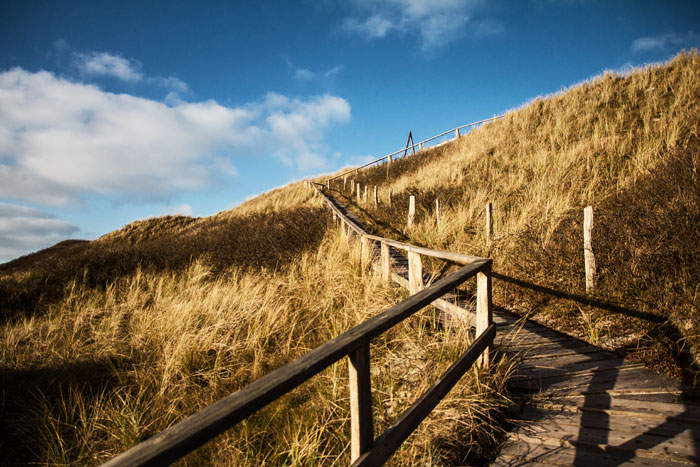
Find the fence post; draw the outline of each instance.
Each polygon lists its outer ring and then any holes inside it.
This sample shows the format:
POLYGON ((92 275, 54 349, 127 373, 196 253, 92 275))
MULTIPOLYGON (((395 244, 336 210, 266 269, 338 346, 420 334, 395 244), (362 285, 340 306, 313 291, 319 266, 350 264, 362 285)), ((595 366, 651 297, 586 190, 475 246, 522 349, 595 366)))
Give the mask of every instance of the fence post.
POLYGON ((438 229, 440 228, 441 224, 441 217, 440 204, 439 199, 435 199, 435 208, 436 224, 438 229))
POLYGON ((422 152, 423 150, 423 143, 421 143, 423 142, 419 143, 419 152, 422 152))
POLYGON ((374 203, 375 207, 378 207, 378 189, 376 185, 374 187, 374 203))
POLYGON ((412 295, 424 289, 422 273, 422 262, 420 254, 408 250, 409 276, 409 293, 412 295))
POLYGON ((351 196, 352 194, 355 190, 355 183, 354 179, 351 179, 350 188, 350 192, 351 196))
POLYGON ((486 242, 488 246, 491 242, 491 238, 493 234, 492 206, 492 203, 488 202, 486 205, 486 224, 485 226, 486 242))
POLYGON ((357 196, 357 204, 359 205, 361 202, 361 192, 360 183, 358 182, 356 186, 357 196))
POLYGON ((392 161, 392 155, 389 155, 388 158, 388 165, 391 165, 392 161))
POLYGON ((388 196, 388 207, 391 208, 392 206, 392 196, 393 190, 390 186, 388 196))
POLYGON ((369 260, 370 255, 369 246, 369 240, 367 236, 363 235, 361 237, 361 264, 363 268, 366 266, 369 260))
POLYGON ((391 266, 390 249, 389 245, 384 242, 381 242, 381 269, 383 281, 384 280, 388 282, 391 280, 391 266))
POLYGON ((593 211, 592 206, 587 206, 584 210, 584 221, 583 225, 584 235, 584 254, 585 264, 586 286, 586 293, 590 292, 594 290, 596 286, 596 267, 594 254, 592 248, 593 211))
POLYGON ((415 219, 415 196, 411 195, 409 199, 409 201, 408 222, 407 220, 408 227, 412 227, 415 219))
POLYGON ((368 195, 368 187, 366 184, 364 190, 364 195, 363 199, 364 203, 367 203, 368 195))
POLYGON ((343 191, 345 194, 347 187, 346 189, 347 181, 347 176, 344 176, 343 181, 343 191))
POLYGON ((351 462, 353 462, 370 447, 373 441, 373 428, 371 395, 370 362, 369 342, 349 354, 349 375, 351 426, 351 462))
POLYGON ((460 131, 458 127, 455 131, 455 138, 458 139, 460 135, 460 131))
MULTIPOLYGON (((476 319, 476 337, 482 334, 492 323, 492 265, 490 262, 484 271, 477 273, 477 296, 476 319)), ((482 355, 479 360, 479 364, 483 367, 489 366, 489 361, 490 345, 482 355)))

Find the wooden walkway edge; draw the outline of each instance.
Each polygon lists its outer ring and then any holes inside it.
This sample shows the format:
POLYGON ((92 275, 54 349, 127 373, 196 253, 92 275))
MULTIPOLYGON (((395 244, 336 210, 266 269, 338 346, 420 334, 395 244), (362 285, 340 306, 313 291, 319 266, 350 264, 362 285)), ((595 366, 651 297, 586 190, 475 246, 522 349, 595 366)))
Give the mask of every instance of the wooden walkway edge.
MULTIPOLYGON (((694 391, 683 387, 674 379, 627 360, 623 356, 597 347, 496 308, 493 318, 497 326, 496 347, 517 361, 517 368, 510 382, 510 388, 521 408, 521 412, 493 466, 517 466, 534 464, 595 466, 644 465, 680 466, 700 464, 700 410, 694 391)), ((432 303, 449 317, 462 320, 473 315, 472 308, 453 297, 432 303)), ((400 252, 392 248, 393 278, 397 283, 407 286, 407 260, 400 252)), ((329 196, 338 209, 361 226, 359 219, 344 204, 329 196)), ((372 251, 372 257, 377 261, 380 252, 372 251)))

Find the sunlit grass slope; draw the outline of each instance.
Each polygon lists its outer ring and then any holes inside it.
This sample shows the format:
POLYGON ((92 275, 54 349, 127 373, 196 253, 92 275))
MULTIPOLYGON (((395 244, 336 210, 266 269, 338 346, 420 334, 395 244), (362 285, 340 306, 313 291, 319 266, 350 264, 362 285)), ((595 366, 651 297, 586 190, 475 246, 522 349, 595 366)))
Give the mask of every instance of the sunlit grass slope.
POLYGON ((495 278, 496 304, 527 314, 596 343, 626 351, 632 357, 693 383, 700 342, 700 147, 700 58, 696 51, 681 54, 665 64, 650 66, 621 75, 611 71, 551 96, 539 98, 466 135, 456 143, 395 162, 387 172, 386 164, 361 173, 356 179, 363 185, 377 185, 382 203, 378 209, 370 202, 356 207, 378 232, 438 248, 493 257, 499 277, 495 278), (600 282, 594 294, 585 294, 582 229, 583 207, 591 204, 595 210, 594 246, 600 282), (484 226, 486 202, 493 203, 495 222, 494 239, 487 245, 484 226), (405 224, 409 195, 417 196, 417 225, 410 230, 405 224), (442 223, 438 229, 434 220, 434 199, 441 201, 442 223), (389 187, 394 193, 392 209, 385 205, 389 187))
MULTIPOLYGON (((234 209, 209 218, 168 217, 136 222, 93 242, 69 242, 5 265, 0 272, 3 288, 3 324, 0 330, 0 379, 2 388, 0 432, 0 464, 31 463, 54 465, 87 465, 100 463, 299 356, 406 297, 404 291, 381 281, 375 273, 360 266, 359 247, 330 226, 328 211, 300 183, 269 192, 234 209)), ((349 463, 349 414, 347 364, 344 360, 184 459, 184 465, 344 465, 349 463)), ((499 410, 507 401, 502 391, 507 368, 505 362, 491 374, 473 370, 390 462, 394 465, 441 465, 482 460, 493 448, 499 410)), ((389 426, 470 343, 464 329, 444 330, 425 312, 374 341, 372 348, 374 411, 377 433, 389 426)))

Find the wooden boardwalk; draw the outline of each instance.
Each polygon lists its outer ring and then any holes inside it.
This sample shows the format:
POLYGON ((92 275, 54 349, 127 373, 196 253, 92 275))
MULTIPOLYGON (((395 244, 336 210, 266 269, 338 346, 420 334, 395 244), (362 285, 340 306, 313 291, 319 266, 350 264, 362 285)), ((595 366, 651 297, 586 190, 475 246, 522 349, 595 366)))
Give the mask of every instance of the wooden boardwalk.
MULTIPOLYGON (((498 327, 496 347, 517 362, 515 373, 510 382, 510 388, 520 408, 520 414, 493 466, 515 466, 535 464, 596 466, 649 465, 679 466, 700 464, 700 406, 693 392, 682 387, 678 381, 626 360, 623 356, 607 351, 496 308, 494 320, 498 327)), ((449 317, 458 314, 458 319, 468 318, 472 314, 454 297, 443 297, 442 303, 433 303, 449 317)), ((393 279, 403 285, 407 284, 407 259, 398 251, 391 248, 393 279)), ((361 226, 359 219, 335 198, 330 198, 341 211, 361 226)), ((378 251, 372 251, 373 258, 378 258, 378 251)))

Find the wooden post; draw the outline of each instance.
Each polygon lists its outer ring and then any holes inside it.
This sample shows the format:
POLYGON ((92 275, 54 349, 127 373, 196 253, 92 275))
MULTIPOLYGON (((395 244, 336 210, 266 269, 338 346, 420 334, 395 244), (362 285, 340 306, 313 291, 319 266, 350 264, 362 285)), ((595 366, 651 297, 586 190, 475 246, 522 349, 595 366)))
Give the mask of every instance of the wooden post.
POLYGON ((369 260, 370 255, 369 246, 369 238, 362 234, 361 239, 361 264, 363 268, 366 267, 367 264, 369 260))
POLYGON ((363 199, 365 203, 367 203, 368 197, 368 187, 369 186, 365 185, 364 192, 364 197, 363 199))
POLYGON ((420 254, 410 251, 408 252, 409 274, 409 293, 412 295, 424 289, 422 273, 422 262, 420 254))
POLYGON ((328 179, 327 182, 327 187, 330 191, 330 179, 328 179))
POLYGON ((421 143, 423 142, 419 143, 419 152, 422 152, 423 150, 423 143, 421 143))
POLYGON ((458 139, 460 135, 460 131, 458 127, 455 131, 455 138, 458 139))
POLYGON ((486 205, 486 223, 485 228, 486 240, 486 244, 489 245, 491 241, 491 238, 493 234, 492 206, 492 205, 489 201, 486 205))
POLYGON ((435 208, 436 224, 438 229, 440 228, 441 224, 441 219, 440 204, 439 199, 435 199, 435 208))
POLYGON ((378 190, 376 184, 374 187, 374 203, 375 207, 378 207, 378 190))
POLYGON ((594 254, 592 248, 593 211, 592 206, 587 206, 584 210, 584 221, 583 225, 584 235, 584 254, 585 264, 586 286, 586 293, 590 292, 594 290, 596 286, 596 267, 594 254))
POLYGON ((388 196, 388 207, 391 208, 392 206, 392 196, 393 190, 390 186, 388 196))
POLYGON ((355 181, 353 180, 351 180, 350 187, 350 193, 352 194, 355 190, 355 181))
POLYGON ((410 196, 409 201, 408 222, 407 220, 408 227, 412 227, 415 219, 415 196, 410 196))
MULTIPOLYGON (((476 337, 482 334, 492 322, 492 284, 491 263, 485 271, 477 273, 477 295, 476 318, 476 337)), ((489 365, 489 348, 487 348, 479 359, 479 364, 485 367, 489 365)))
POLYGON ((369 342, 349 354, 349 374, 351 429, 351 463, 355 460, 369 448, 373 442, 373 430, 372 411, 369 342))
POLYGON ((347 176, 344 176, 343 181, 343 192, 346 192, 347 188, 346 185, 347 187, 347 176))
POLYGON ((359 205, 361 202, 361 189, 359 181, 356 186, 357 196, 357 204, 359 205))
POLYGON ((387 282, 391 282, 391 266, 390 249, 389 245, 384 242, 381 242, 381 266, 382 278, 387 282))
POLYGON ((388 165, 391 165, 392 161, 392 157, 393 156, 389 155, 387 161, 388 159, 388 165))

